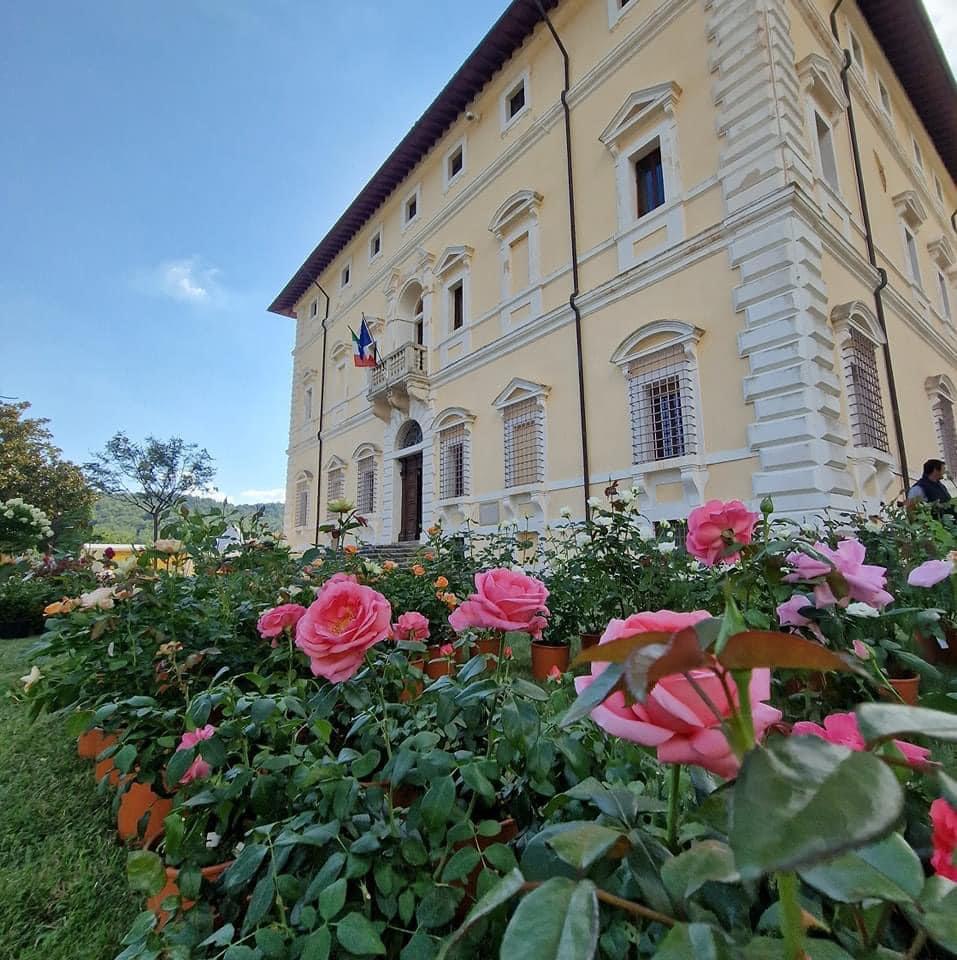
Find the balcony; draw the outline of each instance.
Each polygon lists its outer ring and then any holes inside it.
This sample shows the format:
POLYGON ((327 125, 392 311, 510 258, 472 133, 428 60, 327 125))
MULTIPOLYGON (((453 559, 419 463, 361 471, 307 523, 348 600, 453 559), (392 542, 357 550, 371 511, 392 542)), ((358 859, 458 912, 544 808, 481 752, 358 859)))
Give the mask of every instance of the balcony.
POLYGON ((410 395, 422 400, 427 399, 429 379, 428 374, 428 349, 424 346, 409 341, 385 357, 370 373, 367 395, 376 408, 376 413, 388 420, 390 408, 408 411, 410 395))

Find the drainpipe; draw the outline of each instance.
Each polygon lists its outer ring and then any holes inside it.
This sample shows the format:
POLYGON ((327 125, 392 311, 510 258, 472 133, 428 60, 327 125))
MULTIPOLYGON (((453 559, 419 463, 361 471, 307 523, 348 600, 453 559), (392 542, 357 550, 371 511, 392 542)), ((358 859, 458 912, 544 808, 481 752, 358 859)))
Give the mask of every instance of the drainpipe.
POLYGON ((952 228, 956 234, 957 232, 957 209, 955 209, 951 215, 950 219, 952 228))
MULTIPOLYGON (((847 116, 856 180, 859 196, 869 263, 880 275, 880 281, 874 292, 874 297, 877 319, 884 338, 883 351, 902 483, 904 492, 909 488, 909 478, 903 430, 882 296, 882 292, 888 281, 886 271, 878 266, 862 170, 859 146, 848 78, 848 72, 852 64, 850 51, 841 47, 844 60, 840 73, 843 89, 847 102, 847 116)), ((836 14, 844 0, 837 0, 830 14, 831 32, 836 42, 841 46, 836 14)))
POLYGON ((314 545, 318 547, 319 540, 321 487, 322 481, 322 428, 324 408, 327 341, 326 323, 328 319, 330 304, 330 298, 316 278, 313 282, 325 299, 324 315, 321 322, 322 330, 322 355, 320 379, 319 416, 319 428, 317 432, 317 468, 316 491, 316 515, 314 545))
POLYGON ((551 20, 541 0, 536 0, 539 11, 560 52, 563 62, 563 87, 561 94, 564 122, 567 186, 568 194, 570 243, 573 287, 568 303, 574 314, 575 328, 582 466, 583 470, 583 488, 584 516, 589 516, 588 500, 590 495, 590 472, 588 450, 583 355, 582 318, 577 302, 580 291, 574 185, 570 110, 567 99, 570 83, 570 61, 568 53, 551 20))

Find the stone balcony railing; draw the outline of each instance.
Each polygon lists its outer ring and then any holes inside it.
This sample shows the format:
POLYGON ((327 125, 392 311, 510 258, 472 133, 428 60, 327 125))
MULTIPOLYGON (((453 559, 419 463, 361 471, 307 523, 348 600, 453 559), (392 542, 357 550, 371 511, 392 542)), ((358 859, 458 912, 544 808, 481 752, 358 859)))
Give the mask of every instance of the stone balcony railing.
POLYGON ((425 346, 409 342, 400 347, 384 358, 370 373, 368 392, 368 400, 373 401, 395 397, 420 394, 428 389, 428 352, 425 346))

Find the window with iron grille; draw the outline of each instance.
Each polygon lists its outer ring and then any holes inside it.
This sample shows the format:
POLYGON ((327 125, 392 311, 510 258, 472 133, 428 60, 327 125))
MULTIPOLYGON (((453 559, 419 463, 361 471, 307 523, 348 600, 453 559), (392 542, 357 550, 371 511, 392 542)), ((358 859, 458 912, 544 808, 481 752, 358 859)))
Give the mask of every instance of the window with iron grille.
POLYGON ((294 521, 297 528, 305 527, 308 521, 309 507, 309 484, 308 480, 304 479, 297 482, 295 498, 295 514, 294 521))
POLYGON ((696 452, 696 433, 694 393, 691 368, 684 348, 679 344, 655 352, 631 362, 627 370, 634 464, 690 455, 696 452))
POLYGON ((953 477, 957 471, 957 428, 952 400, 942 394, 938 394, 935 405, 936 425, 940 440, 942 455, 948 475, 953 477))
POLYGON ((504 409, 505 469, 505 487, 510 488, 544 481, 544 411, 536 399, 518 401, 504 409))
POLYGON ((374 457, 368 456, 359 460, 357 467, 357 492, 356 503, 357 509, 360 513, 367 514, 375 512, 375 484, 376 478, 374 457))
POLYGON ((439 451, 440 469, 440 498, 444 500, 465 497, 468 491, 467 477, 469 468, 468 457, 468 437, 464 424, 460 424, 441 431, 439 451))
POLYGON ((874 448, 887 452, 889 447, 876 355, 876 345, 858 329, 851 327, 848 339, 844 347, 844 362, 847 387, 850 424, 854 443, 858 446, 874 448))
POLYGON ((327 515, 332 516, 331 510, 329 510, 328 505, 334 501, 344 499, 345 489, 345 482, 344 471, 340 468, 334 468, 328 471, 327 482, 327 515))

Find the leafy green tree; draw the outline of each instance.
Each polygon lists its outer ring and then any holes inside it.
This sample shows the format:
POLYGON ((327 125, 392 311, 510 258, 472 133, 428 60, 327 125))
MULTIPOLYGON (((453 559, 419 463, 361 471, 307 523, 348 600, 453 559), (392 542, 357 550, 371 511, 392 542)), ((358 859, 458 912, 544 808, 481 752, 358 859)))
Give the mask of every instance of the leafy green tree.
POLYGON ((62 546, 65 538, 80 539, 91 517, 96 495, 78 465, 62 457, 62 451, 54 443, 47 419, 24 416, 31 406, 28 402, 0 403, 0 501, 18 497, 39 508, 51 519, 57 543, 62 546))
POLYGON ((94 487, 102 493, 112 495, 141 510, 148 515, 152 523, 153 541, 157 539, 162 520, 190 494, 208 489, 216 473, 212 457, 205 449, 176 437, 163 440, 150 436, 142 443, 133 442, 124 432, 118 432, 108 442, 103 450, 95 455, 96 459, 83 466, 94 487))

